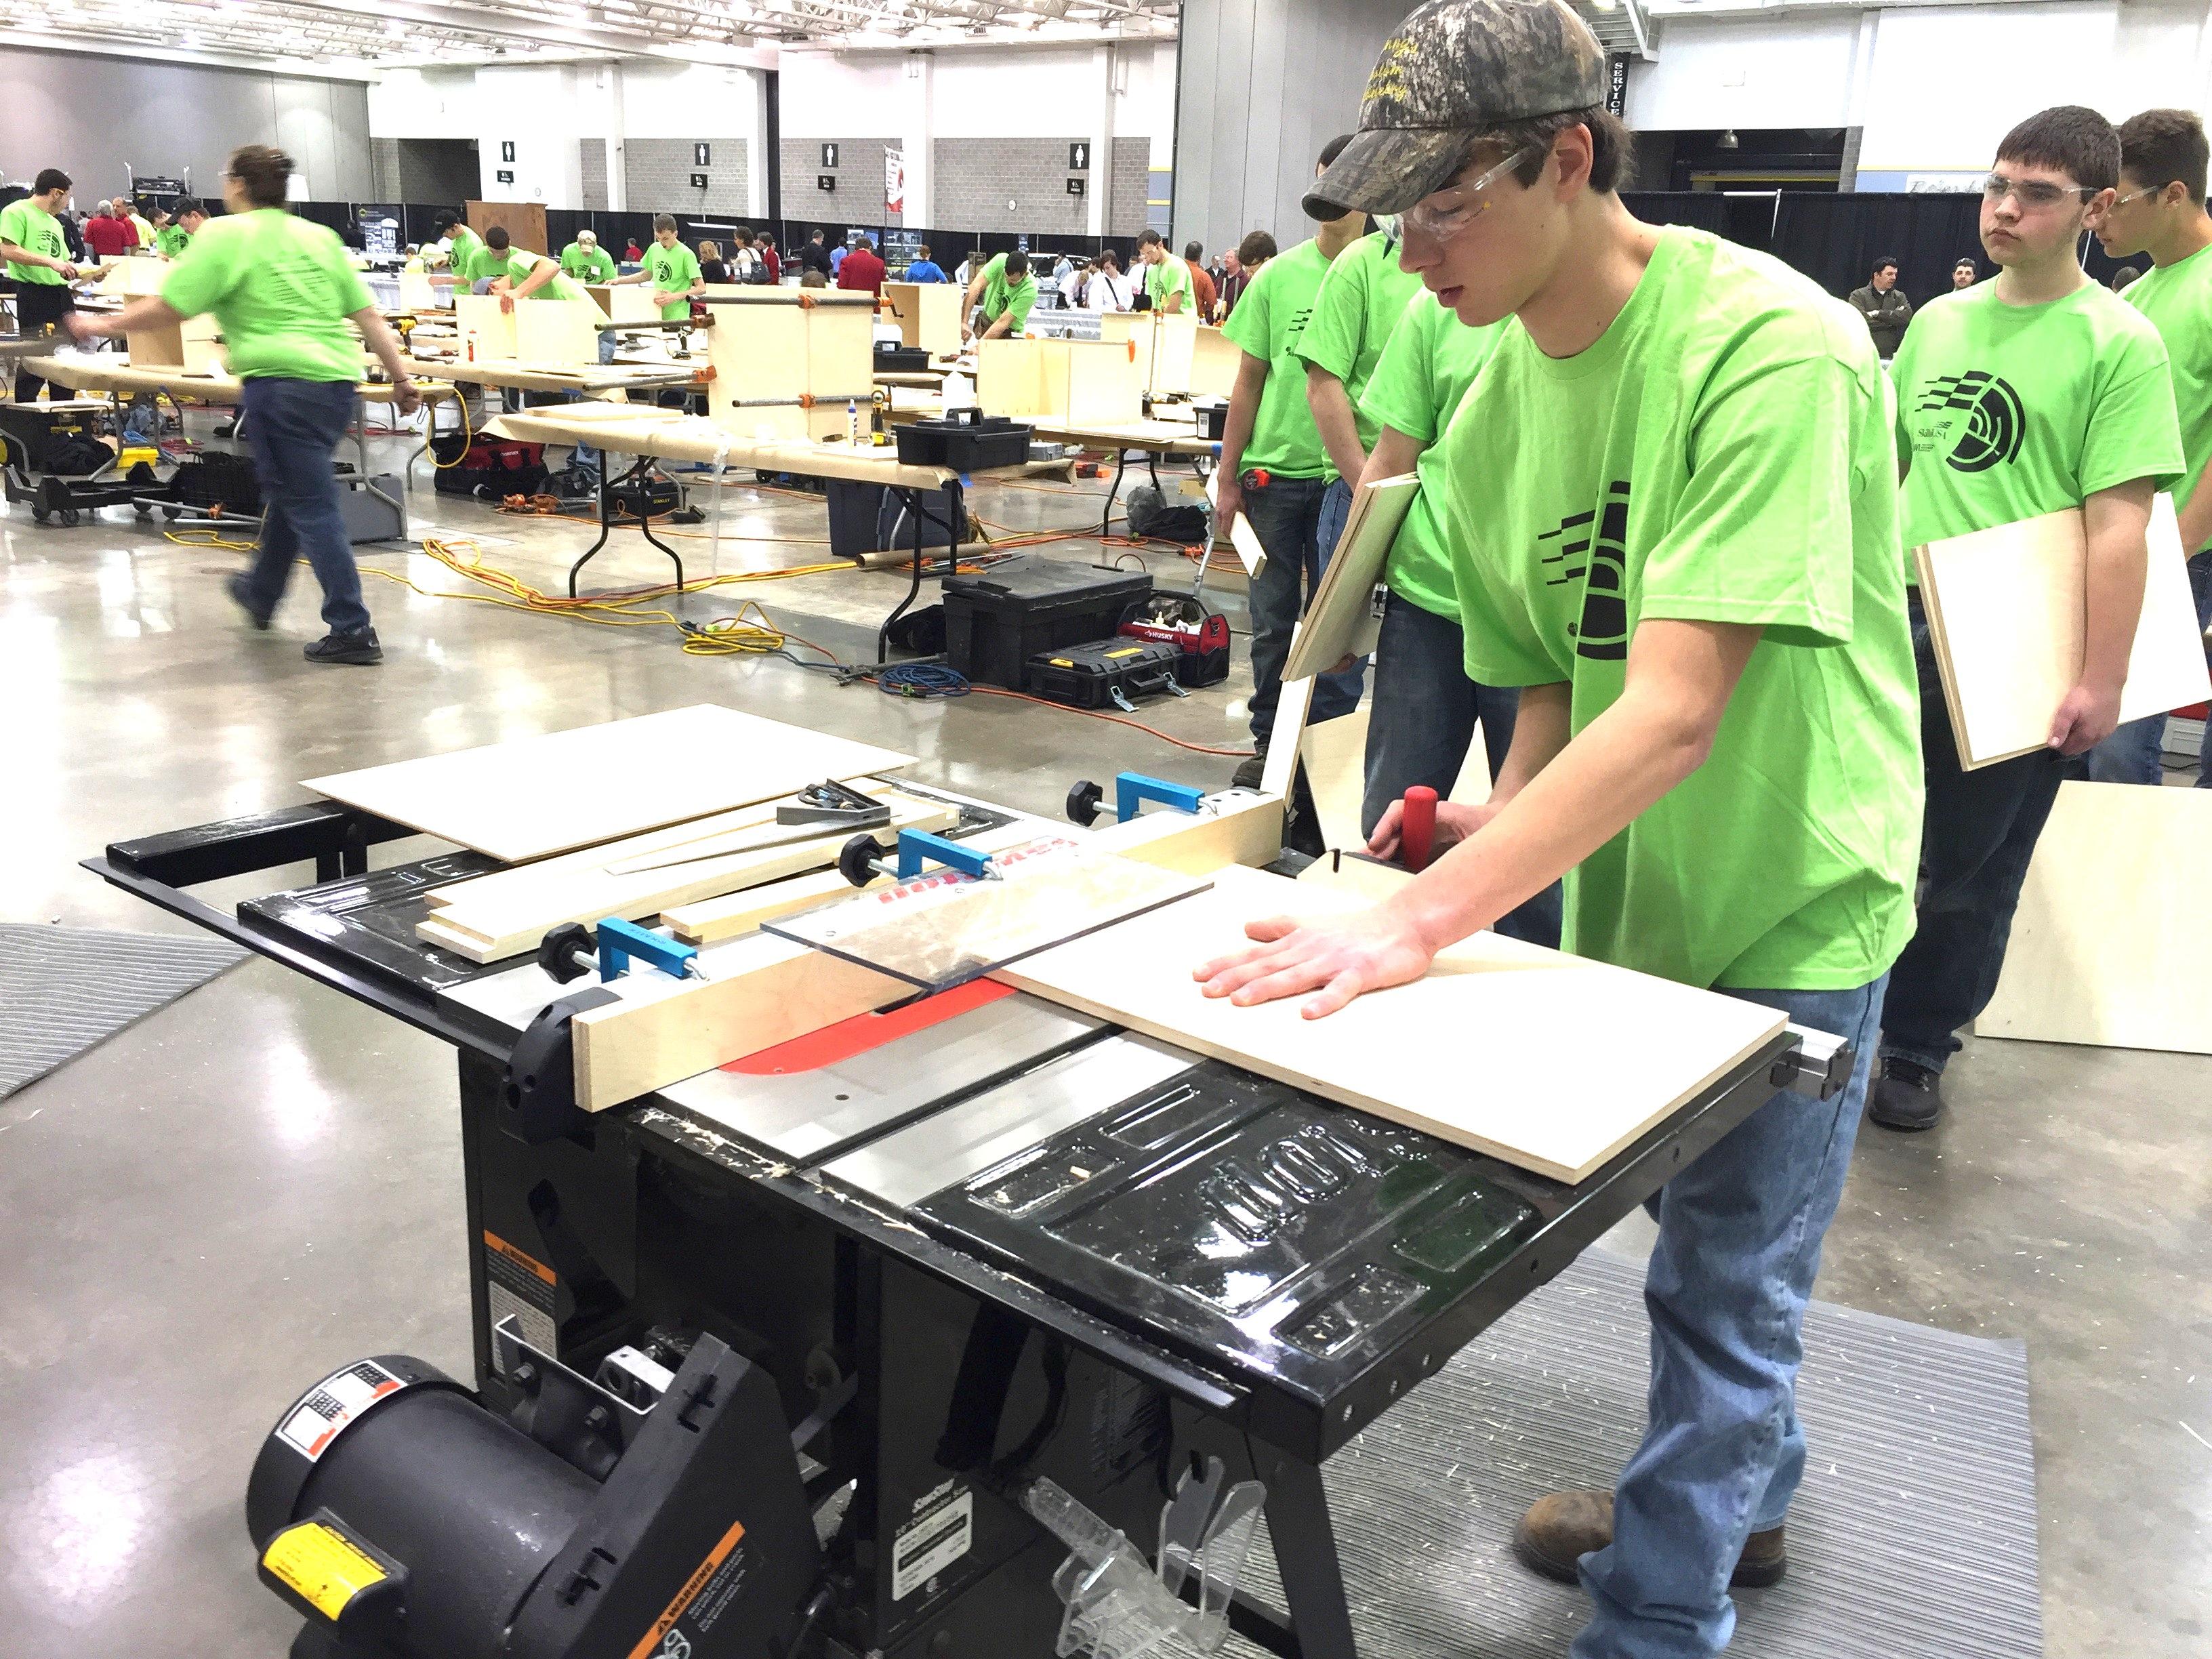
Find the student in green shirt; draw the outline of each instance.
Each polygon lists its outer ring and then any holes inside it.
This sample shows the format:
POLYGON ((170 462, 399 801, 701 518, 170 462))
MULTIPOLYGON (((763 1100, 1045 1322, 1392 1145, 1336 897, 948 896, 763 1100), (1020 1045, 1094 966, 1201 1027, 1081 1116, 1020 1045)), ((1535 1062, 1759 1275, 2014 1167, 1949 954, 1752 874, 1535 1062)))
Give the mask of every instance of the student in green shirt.
POLYGON ((173 261, 181 257, 191 239, 205 223, 208 216, 203 205, 195 198, 185 198, 179 200, 167 222, 157 228, 155 234, 156 250, 161 256, 173 261))
POLYGON ((579 232, 576 239, 563 250, 560 257, 561 270, 567 276, 586 283, 612 283, 617 274, 614 261, 599 245, 595 233, 588 228, 579 232))
POLYGON ((482 240, 458 214, 447 210, 440 214, 434 224, 439 236, 447 242, 448 252, 448 270, 432 274, 432 282, 441 283, 473 283, 472 267, 484 247, 482 240))
MULTIPOLYGON (((2212 490, 2203 487, 2212 469, 2212 216, 2206 212, 2208 143, 2202 119, 2189 109, 2153 109, 2131 118, 2118 128, 2122 160, 2118 198, 2096 231, 2108 255, 2148 255, 2153 269, 2123 291, 2123 298, 2152 322, 2167 349, 2181 431, 2185 468, 2173 489, 2200 627, 2212 626, 2212 490)), ((2155 715, 2125 725, 2089 753, 2089 776, 2094 781, 2160 784, 2166 715, 2155 715)), ((2197 787, 2212 788, 2212 746, 2200 753, 2197 787)))
MULTIPOLYGON (((1310 197, 1306 211, 1322 220, 1316 237, 1265 261, 1222 331, 1242 352, 1224 422, 1220 465, 1214 485, 1218 533, 1226 540, 1236 516, 1242 512, 1267 556, 1250 585, 1252 690, 1249 715, 1258 752, 1238 767, 1235 781, 1255 787, 1262 776, 1292 632, 1322 574, 1327 558, 1318 538, 1324 501, 1334 475, 1306 395, 1306 366, 1297 349, 1331 264, 1364 230, 1365 215, 1321 205, 1310 197)), ((1364 669, 1358 666, 1322 675, 1314 689, 1307 718, 1316 723, 1352 713, 1362 694, 1364 669)), ((1351 137, 1346 134, 1324 147, 1316 173, 1326 167, 1351 137)))
MULTIPOLYGON (((27 337, 49 332, 76 308, 70 283, 79 276, 79 267, 70 260, 68 246, 57 216, 70 196, 73 180, 62 169, 48 167, 36 174, 32 192, 0 210, 0 265, 15 283, 17 333, 27 337)), ((15 381, 15 400, 20 404, 34 401, 46 381, 17 368, 15 381)))
MULTIPOLYGON (((994 256, 972 276, 964 298, 963 316, 973 320, 981 306, 981 338, 1018 337, 1024 331, 1036 299, 1037 287, 1028 256, 1018 250, 994 256)), ((963 325, 963 338, 975 338, 979 331, 972 322, 963 325)))
POLYGON ((1171 254, 1159 232, 1148 228, 1140 234, 1137 252, 1144 270, 1142 292, 1148 297, 1150 309, 1167 315, 1195 310, 1188 266, 1171 254))
POLYGON ((664 213, 654 219, 654 244, 643 251, 642 270, 616 280, 623 283, 651 282, 653 290, 653 297, 664 321, 678 321, 690 315, 690 301, 704 290, 705 285, 696 255, 678 240, 676 219, 664 213))
POLYGON ((1869 1115, 1888 1128, 1926 1129, 1941 1118, 1940 1075, 1996 985, 2022 881, 2068 763, 2112 733, 2144 588, 2152 495, 2183 472, 2184 459, 2166 349, 2148 319, 2081 269, 2076 244, 2114 201, 2121 159, 2118 137, 2099 112, 2062 106, 2022 121, 2002 142, 1984 191, 1980 234, 1998 270, 1995 280, 1931 301, 1912 321, 1893 363, 1904 548, 2069 508, 2081 509, 2087 535, 2086 642, 2081 678, 2061 704, 2042 750, 1966 772, 1960 767, 1928 631, 1913 593, 1927 794, 1917 933, 1893 971, 1882 1017, 1881 1071, 1869 1115))
POLYGON ((475 264, 484 292, 512 295, 518 299, 532 297, 562 300, 584 300, 589 297, 579 283, 562 273, 560 264, 546 256, 515 246, 505 228, 495 227, 486 234, 483 252, 475 264))
MULTIPOLYGON (((1915 687, 1896 520, 1894 459, 1879 362, 1858 316, 1779 262, 1700 231, 1638 222, 1617 195, 1631 140, 1606 107, 1605 52, 1565 0, 1440 0, 1415 10, 1382 49, 1354 142, 1315 188, 1328 201, 1401 216, 1402 261, 1467 325, 1506 323, 1443 438, 1443 520, 1472 678, 1523 688, 1511 747, 1487 803, 1437 809, 1443 855, 1379 907, 1350 915, 1253 921, 1254 949, 1198 968, 1207 994, 1249 1003, 1297 996, 1310 1018, 1425 973, 1434 956, 1565 877, 1567 949, 1769 1006, 1856 1045, 1850 1085, 1824 1103, 1779 1093, 1668 1182, 1646 1284, 1654 1351, 1648 1428, 1613 1492, 1556 1492, 1531 1507, 1515 1538, 1524 1564, 1585 1586, 1594 1607, 1572 1659, 1715 1655, 1734 1627, 1729 1584, 1774 1583, 1787 1569, 1783 1519, 1807 1464, 1794 1399, 1802 1320, 1861 1119, 1885 974, 1910 932, 1920 800, 1915 687)), ((1435 1033, 1437 1078, 1464 1066, 1467 1033, 1435 1033)), ((1370 849, 1396 852, 1400 811, 1389 811, 1370 849)))
POLYGON ((250 570, 230 580, 229 592, 257 629, 267 629, 282 599, 296 557, 306 556, 322 586, 328 635, 305 647, 305 656, 317 663, 370 665, 382 660, 343 521, 332 454, 355 415, 364 340, 389 374, 402 415, 420 407, 419 393, 404 370, 399 348, 335 234, 285 210, 292 160, 270 146, 250 145, 233 152, 223 176, 227 216, 205 226, 165 279, 161 294, 135 300, 116 315, 75 322, 80 338, 174 325, 189 317, 211 312, 222 329, 228 369, 242 380, 241 416, 263 501, 262 526, 250 570))

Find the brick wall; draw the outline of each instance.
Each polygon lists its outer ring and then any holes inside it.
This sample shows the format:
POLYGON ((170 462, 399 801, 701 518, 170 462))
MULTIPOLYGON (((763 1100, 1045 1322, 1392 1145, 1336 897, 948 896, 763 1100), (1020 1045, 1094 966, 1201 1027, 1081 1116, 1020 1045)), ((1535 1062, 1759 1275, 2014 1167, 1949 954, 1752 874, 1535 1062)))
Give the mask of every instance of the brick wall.
MULTIPOLYGON (((933 143, 933 218, 938 225, 990 231, 1024 231, 1083 235, 1088 224, 1088 199, 1066 193, 1068 145, 1082 139, 1077 135, 1066 138, 939 138, 933 143)), ((1101 173, 1095 167, 1086 176, 1089 190, 1102 187, 1101 173)))
POLYGON ((397 137, 372 137, 370 160, 372 189, 380 202, 399 202, 405 199, 400 192, 401 175, 399 145, 397 137))
POLYGON ((1112 170, 1110 210, 1104 233, 1116 236, 1136 236, 1146 228, 1152 142, 1148 137, 1115 137, 1112 142, 1110 161, 1112 170))
POLYGON ((785 137, 781 141, 781 204, 787 219, 809 222, 898 225, 904 222, 904 215, 886 215, 884 201, 885 155, 896 144, 883 138, 838 139, 785 137), (837 145, 838 165, 833 168, 822 166, 822 146, 826 143, 837 145), (824 173, 834 174, 838 183, 833 193, 820 191, 817 180, 824 173))
POLYGON ((624 141, 624 168, 628 207, 632 211, 727 215, 742 220, 749 212, 749 144, 744 138, 702 135, 698 139, 628 138, 624 141), (693 145, 699 141, 710 144, 711 163, 703 169, 695 165, 693 145), (690 173, 704 171, 709 178, 708 188, 702 191, 690 185, 690 173))
POLYGON ((610 210, 606 139, 601 137, 580 138, 580 207, 585 210, 605 211, 610 210))

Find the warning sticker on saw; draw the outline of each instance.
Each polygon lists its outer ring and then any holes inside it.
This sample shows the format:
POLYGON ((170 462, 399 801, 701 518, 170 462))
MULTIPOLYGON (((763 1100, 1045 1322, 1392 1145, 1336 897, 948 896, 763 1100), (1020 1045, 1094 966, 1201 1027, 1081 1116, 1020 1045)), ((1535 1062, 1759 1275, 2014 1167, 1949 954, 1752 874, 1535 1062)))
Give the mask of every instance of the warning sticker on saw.
POLYGON ((273 1538, 262 1560, 270 1573, 332 1621, 336 1621, 356 1595, 389 1577, 385 1568, 335 1529, 319 1522, 307 1522, 290 1527, 273 1538))
POLYGON ((405 1386, 406 1382, 373 1360, 364 1360, 330 1376, 307 1395, 279 1427, 277 1436, 311 1461, 317 1460, 343 1427, 368 1406, 405 1386))
POLYGON ((667 1606, 629 1653, 627 1659, 687 1659, 742 1593, 748 1571, 748 1554, 740 1546, 745 1531, 741 1522, 733 1522, 706 1558, 696 1566, 667 1606))
POLYGON ((973 1531, 973 1497, 968 1488, 947 1488, 925 1499, 915 1518, 896 1531, 894 1540, 892 1593, 894 1601, 902 1601, 970 1550, 973 1531))

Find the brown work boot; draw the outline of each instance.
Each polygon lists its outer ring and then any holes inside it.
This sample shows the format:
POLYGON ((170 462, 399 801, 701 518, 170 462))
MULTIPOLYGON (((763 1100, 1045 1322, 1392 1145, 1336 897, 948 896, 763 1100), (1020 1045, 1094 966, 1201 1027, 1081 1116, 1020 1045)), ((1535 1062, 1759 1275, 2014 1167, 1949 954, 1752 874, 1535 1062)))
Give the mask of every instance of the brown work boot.
MULTIPOLYGON (((1607 1547, 1613 1536, 1613 1495, 1605 1492, 1571 1491, 1546 1495, 1531 1506, 1516 1528, 1512 1548, 1523 1565, 1541 1576, 1569 1584, 1578 1583, 1578 1562, 1583 1555, 1607 1547)), ((1784 1526, 1750 1535, 1731 1576, 1731 1585, 1739 1588, 1766 1588, 1781 1581, 1788 1566, 1784 1526)))

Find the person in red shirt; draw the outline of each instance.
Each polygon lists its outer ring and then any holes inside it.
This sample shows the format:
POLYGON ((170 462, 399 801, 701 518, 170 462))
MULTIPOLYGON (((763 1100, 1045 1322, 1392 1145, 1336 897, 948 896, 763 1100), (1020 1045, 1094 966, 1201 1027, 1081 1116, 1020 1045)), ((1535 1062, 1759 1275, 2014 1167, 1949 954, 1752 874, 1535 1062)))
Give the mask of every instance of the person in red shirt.
POLYGON ((136 249, 137 243, 137 234, 135 228, 127 218, 115 216, 111 202, 103 200, 96 204, 94 214, 84 223, 83 233, 88 247, 94 254, 101 258, 115 257, 136 249))
POLYGON ((841 289, 867 292, 879 298, 886 268, 884 263, 875 252, 872 236, 863 234, 848 252, 839 270, 836 285, 841 289))
POLYGON ((781 284, 781 261, 770 236, 767 232, 760 232, 756 236, 756 251, 766 267, 770 284, 781 284))
POLYGON ((1194 240, 1187 244, 1183 252, 1183 258, 1190 271, 1193 285, 1194 314, 1202 321, 1211 321, 1218 296, 1217 287, 1212 276, 1200 263, 1203 253, 1202 243, 1194 240))

